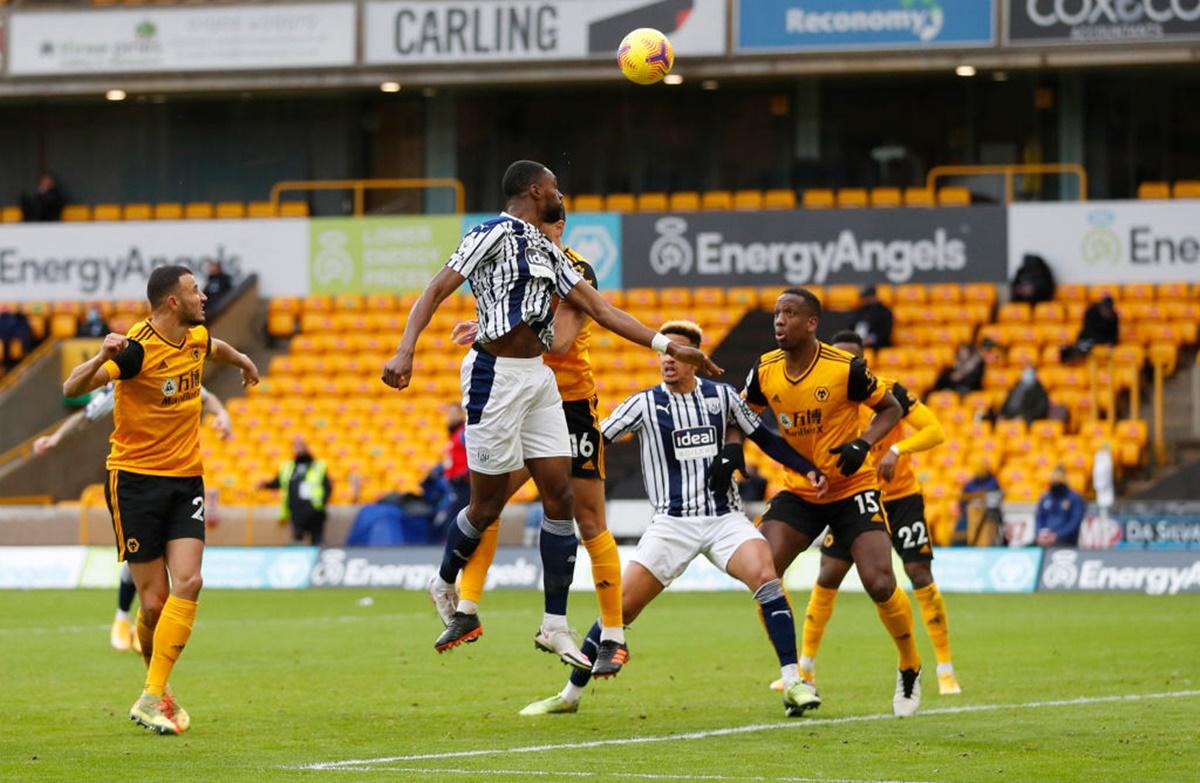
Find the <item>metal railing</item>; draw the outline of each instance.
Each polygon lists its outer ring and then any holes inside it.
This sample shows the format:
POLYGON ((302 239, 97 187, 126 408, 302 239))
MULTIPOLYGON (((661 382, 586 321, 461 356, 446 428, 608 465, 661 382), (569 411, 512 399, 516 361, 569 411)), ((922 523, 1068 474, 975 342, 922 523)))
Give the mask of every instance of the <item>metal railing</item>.
POLYGON ((276 183, 271 190, 270 201, 274 209, 278 211, 282 194, 286 192, 309 191, 352 190, 354 198, 354 216, 364 215, 364 195, 366 190, 406 190, 438 188, 448 188, 455 193, 455 211, 462 214, 465 210, 465 189, 461 181, 455 178, 399 178, 393 179, 294 180, 276 183))
POLYGON ((1082 165, 1071 163, 1041 163, 1037 164, 958 165, 934 166, 927 174, 926 182, 927 188, 935 191, 939 179, 951 177, 974 176, 1003 176, 1005 185, 1005 203, 1012 203, 1014 194, 1014 177, 1018 175, 1036 175, 1049 174, 1074 175, 1078 180, 1078 201, 1087 201, 1088 185, 1087 173, 1082 165))

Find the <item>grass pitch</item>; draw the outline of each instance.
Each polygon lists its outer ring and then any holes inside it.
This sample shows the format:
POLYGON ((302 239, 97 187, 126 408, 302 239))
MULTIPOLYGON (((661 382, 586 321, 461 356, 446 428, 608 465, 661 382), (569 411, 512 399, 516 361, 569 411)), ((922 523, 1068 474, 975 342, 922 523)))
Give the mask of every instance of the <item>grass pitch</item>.
MULTIPOLYGON (((440 628, 425 595, 410 592, 333 590, 298 592, 206 592, 195 630, 171 683, 192 716, 193 729, 181 737, 155 737, 126 719, 144 677, 140 655, 116 653, 107 644, 115 596, 109 591, 0 593, 0 780, 128 781, 140 778, 233 781, 429 780, 441 783, 527 780, 796 781, 1181 781, 1200 777, 1200 598, 1109 595, 947 596, 956 667, 965 693, 956 697, 938 697, 931 646, 918 630, 927 666, 922 714, 904 721, 889 717, 895 672, 894 650, 865 595, 843 594, 826 635, 817 670, 824 706, 807 718, 789 721, 768 685, 778 671, 749 594, 664 594, 628 633, 633 661, 618 679, 591 685, 578 715, 518 718, 518 709, 561 688, 567 669, 531 645, 540 614, 540 596, 530 592, 488 594, 481 611, 486 633, 479 643, 438 656, 431 646, 440 628)), ((573 621, 581 630, 590 623, 595 599, 582 593, 573 597, 573 621)))

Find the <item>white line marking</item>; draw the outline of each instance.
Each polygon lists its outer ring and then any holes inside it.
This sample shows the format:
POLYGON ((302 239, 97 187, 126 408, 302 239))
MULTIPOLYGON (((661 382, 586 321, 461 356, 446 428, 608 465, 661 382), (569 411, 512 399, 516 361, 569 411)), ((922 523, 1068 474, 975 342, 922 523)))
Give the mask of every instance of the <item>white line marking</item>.
MULTIPOLYGON (((563 750, 588 749, 616 745, 635 745, 701 739, 784 729, 880 721, 895 719, 891 713, 874 714, 824 719, 795 720, 768 724, 755 724, 677 734, 643 737, 634 737, 558 744, 406 755, 365 759, 355 759, 284 767, 294 769, 322 770, 413 761, 534 753, 563 750)), ((932 716, 995 711, 1033 709, 1118 702, 1125 702, 1200 696, 1200 689, 1157 693, 1102 696, 1008 704, 968 705, 927 710, 918 714, 924 716, 932 716)))
POLYGON ((610 778, 648 780, 722 781, 741 783, 763 782, 768 783, 930 783, 926 781, 873 780, 838 778, 797 777, 793 776, 773 777, 759 775, 745 776, 729 776, 713 774, 683 774, 639 773, 618 771, 604 772, 531 770, 500 770, 494 769, 482 770, 459 768, 370 766, 339 768, 342 772, 387 772, 435 775, 454 774, 489 776, 596 778, 610 778))

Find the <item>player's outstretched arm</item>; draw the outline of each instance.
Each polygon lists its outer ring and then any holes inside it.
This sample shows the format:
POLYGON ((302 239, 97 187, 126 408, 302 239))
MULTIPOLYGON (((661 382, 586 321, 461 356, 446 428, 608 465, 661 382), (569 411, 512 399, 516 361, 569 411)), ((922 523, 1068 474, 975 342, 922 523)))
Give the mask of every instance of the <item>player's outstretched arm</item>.
POLYGON ((715 376, 723 374, 723 370, 718 366, 701 350, 669 340, 646 326, 626 312, 612 306, 590 285, 575 285, 568 294, 566 301, 594 319, 599 324, 629 341, 664 352, 685 363, 699 367, 706 375, 715 376))
POLYGON ((779 435, 761 424, 747 435, 761 450, 775 461, 805 476, 818 491, 818 496, 823 495, 827 488, 827 481, 825 477, 808 458, 796 451, 779 435))
POLYGON ((888 481, 892 480, 899 457, 904 454, 915 453, 933 448, 944 442, 946 438, 944 429, 931 410, 919 402, 912 404, 903 420, 917 429, 915 433, 892 446, 880 461, 878 471, 881 477, 888 481))
POLYGON ((39 456, 58 446, 62 438, 75 431, 82 428, 86 422, 85 411, 81 410, 70 415, 51 435, 38 437, 31 446, 35 456, 39 456))
POLYGON ((228 439, 232 434, 231 416, 216 395, 201 386, 201 395, 202 415, 206 413, 212 416, 212 426, 219 434, 222 439, 228 439))
POLYGON ((421 333, 428 325, 434 313, 443 301, 462 285, 466 279, 463 275, 447 266, 442 268, 426 287, 421 296, 413 306, 406 323, 401 341, 394 355, 385 365, 382 372, 382 381, 390 387, 401 390, 407 387, 411 381, 413 358, 417 341, 421 333))
POLYGON ((222 340, 213 338, 209 358, 214 361, 240 367, 243 388, 259 384, 259 373, 257 367, 247 355, 238 351, 222 340))
POLYGON ((106 362, 116 357, 130 343, 126 336, 111 332, 105 337, 100 350, 97 355, 75 367, 63 385, 64 397, 77 397, 107 384, 112 380, 108 371, 104 366, 106 362))

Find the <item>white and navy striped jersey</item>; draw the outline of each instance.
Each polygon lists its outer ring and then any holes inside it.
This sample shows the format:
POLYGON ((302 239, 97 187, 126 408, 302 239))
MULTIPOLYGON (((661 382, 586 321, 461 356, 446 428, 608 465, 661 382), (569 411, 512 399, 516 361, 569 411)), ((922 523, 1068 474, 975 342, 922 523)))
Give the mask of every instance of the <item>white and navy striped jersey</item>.
POLYGON ((447 266, 467 278, 476 299, 479 342, 486 343, 501 337, 523 322, 531 326, 547 348, 552 344, 554 315, 550 302, 554 294, 564 298, 582 278, 562 252, 532 224, 503 212, 498 216, 477 226, 468 233, 447 262, 447 266))
POLYGON ((113 412, 115 405, 115 383, 110 383, 95 391, 90 398, 84 410, 84 416, 89 422, 93 422, 113 412))
POLYGON ((760 426, 760 420, 730 385, 697 378, 696 388, 687 394, 669 392, 664 384, 630 395, 601 425, 603 437, 611 441, 629 432, 636 432, 640 440, 643 478, 648 497, 658 513, 676 517, 720 515, 740 510, 741 504, 735 482, 731 484, 728 494, 716 497, 709 488, 706 476, 708 468, 724 446, 726 429, 732 424, 748 435, 760 426))

